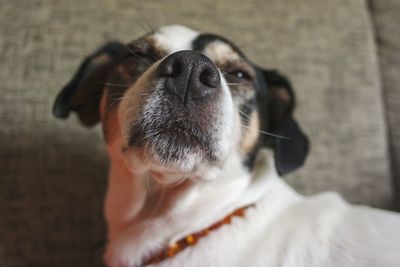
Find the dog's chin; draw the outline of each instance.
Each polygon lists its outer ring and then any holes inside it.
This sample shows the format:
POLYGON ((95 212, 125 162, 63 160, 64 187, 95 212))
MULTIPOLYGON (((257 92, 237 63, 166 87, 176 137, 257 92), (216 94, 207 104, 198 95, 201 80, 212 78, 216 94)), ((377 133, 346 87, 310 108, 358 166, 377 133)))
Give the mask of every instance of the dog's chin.
POLYGON ((159 184, 168 186, 171 185, 177 185, 186 180, 190 179, 190 174, 170 169, 164 169, 157 167, 158 168, 151 169, 149 172, 151 177, 159 184))
POLYGON ((139 161, 140 165, 145 166, 149 169, 169 177, 178 177, 175 179, 181 179, 186 176, 197 176, 200 170, 212 165, 214 165, 220 161, 221 155, 219 141, 214 135, 215 130, 211 127, 202 127, 198 124, 194 123, 187 123, 184 125, 174 121, 170 122, 157 119, 151 124, 147 120, 138 124, 129 131, 127 143, 129 149, 133 152, 135 161, 139 161))
POLYGON ((130 146, 129 160, 133 172, 148 173, 159 183, 165 185, 177 184, 187 179, 197 181, 205 181, 214 179, 216 175, 213 175, 219 167, 219 158, 213 158, 211 161, 209 157, 205 156, 205 152, 195 148, 181 146, 179 150, 164 147, 155 146, 154 143, 143 143, 140 145, 130 146), (141 166, 141 169, 135 169, 135 166, 141 166))

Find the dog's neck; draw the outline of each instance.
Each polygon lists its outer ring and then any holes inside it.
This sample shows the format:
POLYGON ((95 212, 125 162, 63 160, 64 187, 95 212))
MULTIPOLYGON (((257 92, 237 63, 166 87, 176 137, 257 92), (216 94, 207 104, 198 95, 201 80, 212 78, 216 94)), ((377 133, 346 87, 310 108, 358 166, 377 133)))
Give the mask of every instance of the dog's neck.
POLYGON ((147 255, 140 254, 156 250, 169 243, 174 242, 186 235, 201 230, 239 207, 254 203, 263 196, 268 187, 268 180, 277 177, 270 152, 263 151, 256 161, 256 167, 251 173, 243 168, 239 158, 230 158, 226 168, 222 170, 220 177, 211 181, 203 182, 193 181, 189 179, 175 186, 168 187, 160 185, 153 181, 150 173, 137 174, 128 169, 121 161, 116 160, 111 163, 109 186, 106 202, 106 214, 109 230, 109 245, 116 246, 132 247, 132 252, 142 257, 147 255), (152 231, 158 235, 151 235, 152 231))

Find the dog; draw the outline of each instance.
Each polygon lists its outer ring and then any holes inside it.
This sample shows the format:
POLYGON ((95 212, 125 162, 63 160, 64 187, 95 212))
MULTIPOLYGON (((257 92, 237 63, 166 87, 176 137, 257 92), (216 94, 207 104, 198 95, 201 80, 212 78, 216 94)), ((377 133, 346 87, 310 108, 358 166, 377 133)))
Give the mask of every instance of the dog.
POLYGON ((104 256, 106 265, 115 267, 154 266, 284 266, 288 267, 313 266, 400 266, 400 216, 392 212, 347 204, 337 193, 329 192, 303 197, 288 186, 280 177, 304 165, 309 149, 308 139, 293 116, 296 100, 291 84, 285 76, 274 70, 266 70, 254 64, 230 41, 218 35, 198 32, 183 26, 173 25, 160 28, 130 43, 110 42, 85 59, 72 79, 62 90, 55 101, 53 112, 59 118, 65 118, 74 111, 85 126, 92 126, 101 122, 110 161, 109 181, 105 204, 105 216, 108 227, 107 243, 104 256))

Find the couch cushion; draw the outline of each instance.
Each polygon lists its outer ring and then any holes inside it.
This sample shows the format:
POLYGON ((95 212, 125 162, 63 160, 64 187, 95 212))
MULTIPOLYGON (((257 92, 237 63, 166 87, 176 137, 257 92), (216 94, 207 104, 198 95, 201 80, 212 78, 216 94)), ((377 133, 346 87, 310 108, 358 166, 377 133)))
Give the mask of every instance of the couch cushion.
POLYGON ((372 16, 375 23, 375 28, 379 51, 382 82, 384 91, 383 94, 385 99, 389 136, 390 137, 389 144, 393 177, 396 194, 396 207, 400 211, 400 116, 399 112, 400 94, 400 5, 400 1, 396 0, 378 0, 380 1, 371 0, 370 4, 372 16))
POLYGON ((98 266, 99 257, 97 247, 104 238, 105 231, 102 216, 102 204, 106 186, 107 160, 99 128, 88 130, 79 125, 75 117, 65 121, 54 120, 50 112, 53 100, 59 89, 68 81, 83 57, 109 39, 131 40, 159 25, 175 23, 185 24, 200 30, 219 33, 238 43, 249 57, 262 66, 279 69, 290 77, 297 91, 299 103, 297 117, 313 143, 310 156, 304 168, 286 178, 300 191, 310 193, 331 189, 338 190, 353 202, 384 206, 390 201, 390 186, 386 150, 385 128, 374 46, 369 19, 364 1, 337 0, 333 1, 307 0, 285 1, 278 0, 264 1, 186 1, 53 1, 7 1, 0 10, 0 53, 1 57, 0 78, 1 83, 0 106, 0 226, 0 266, 98 266))

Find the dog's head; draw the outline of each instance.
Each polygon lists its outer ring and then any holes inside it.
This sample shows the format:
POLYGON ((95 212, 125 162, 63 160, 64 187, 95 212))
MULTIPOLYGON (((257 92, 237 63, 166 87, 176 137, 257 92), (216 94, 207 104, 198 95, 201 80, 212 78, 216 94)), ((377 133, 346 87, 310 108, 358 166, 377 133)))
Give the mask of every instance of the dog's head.
POLYGON ((167 26, 125 45, 117 42, 107 44, 84 60, 74 77, 62 90, 56 100, 53 112, 58 118, 66 118, 72 110, 76 112, 83 124, 91 126, 101 121, 105 138, 111 155, 112 160, 122 160, 134 171, 150 171, 163 182, 172 182, 178 177, 184 176, 205 179, 214 179, 231 157, 239 157, 244 166, 251 168, 255 157, 260 147, 269 147, 274 150, 277 173, 284 174, 294 170, 304 163, 308 150, 308 141, 293 117, 295 97, 289 81, 278 72, 261 69, 250 62, 236 46, 224 38, 213 34, 202 34, 182 26, 167 26))

